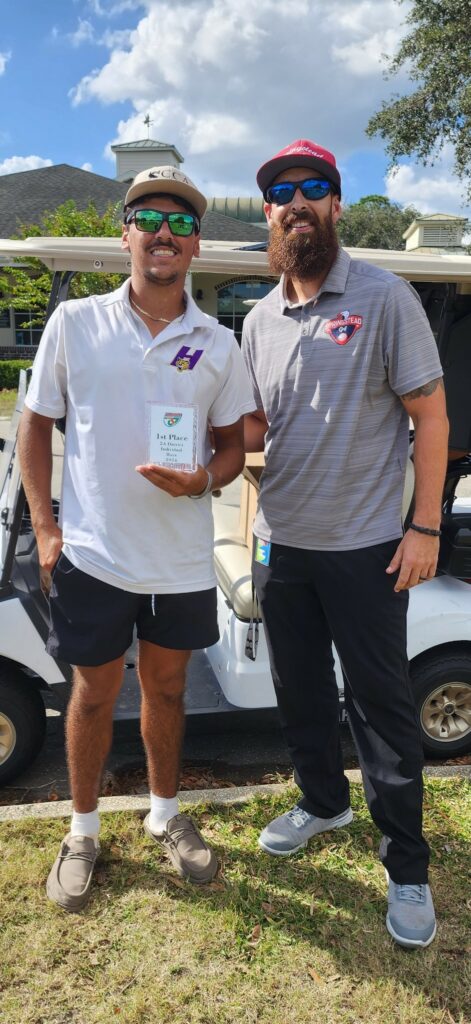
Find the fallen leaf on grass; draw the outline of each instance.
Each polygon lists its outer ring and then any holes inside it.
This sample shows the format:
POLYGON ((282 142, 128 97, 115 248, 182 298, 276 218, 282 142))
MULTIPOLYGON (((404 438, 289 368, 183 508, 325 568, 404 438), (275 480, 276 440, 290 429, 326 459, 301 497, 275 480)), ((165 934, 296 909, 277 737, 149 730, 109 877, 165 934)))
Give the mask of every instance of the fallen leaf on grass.
POLYGON ((318 973, 314 968, 309 967, 308 972, 311 978, 318 984, 323 984, 324 982, 320 975, 318 973))
POLYGON ((165 880, 170 884, 181 889, 186 889, 186 882, 182 879, 170 876, 165 880))
POLYGON ((372 849, 374 845, 373 838, 369 835, 368 834, 365 838, 366 845, 371 849, 372 849))
POLYGON ((276 910, 275 909, 274 905, 268 902, 262 902, 261 905, 262 909, 267 913, 272 913, 276 910))
POLYGON ((257 945, 260 941, 261 937, 261 924, 256 924, 253 929, 248 940, 248 944, 253 946, 257 945))

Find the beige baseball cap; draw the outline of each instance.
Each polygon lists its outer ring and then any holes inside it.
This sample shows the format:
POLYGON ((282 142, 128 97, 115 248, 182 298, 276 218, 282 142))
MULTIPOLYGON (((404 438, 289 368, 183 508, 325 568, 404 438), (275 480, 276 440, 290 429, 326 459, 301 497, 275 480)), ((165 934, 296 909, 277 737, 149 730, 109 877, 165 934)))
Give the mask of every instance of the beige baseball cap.
POLYGON ((125 206, 142 196, 154 193, 163 193, 184 199, 191 204, 201 220, 207 208, 207 200, 188 177, 179 169, 170 165, 162 165, 142 171, 135 177, 125 197, 125 206))

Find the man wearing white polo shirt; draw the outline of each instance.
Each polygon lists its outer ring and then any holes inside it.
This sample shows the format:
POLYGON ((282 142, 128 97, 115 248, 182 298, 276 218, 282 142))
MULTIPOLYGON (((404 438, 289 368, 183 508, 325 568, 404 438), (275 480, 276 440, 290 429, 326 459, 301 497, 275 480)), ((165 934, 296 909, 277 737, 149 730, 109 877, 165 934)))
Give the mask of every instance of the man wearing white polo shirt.
POLYGON ((359 755, 369 809, 383 837, 379 853, 389 876, 387 927, 396 942, 409 948, 428 946, 437 930, 427 875, 429 848, 422 834, 422 755, 416 711, 409 682, 406 643, 407 590, 434 577, 437 562, 442 493, 447 457, 447 425, 441 367, 432 333, 416 292, 404 281, 362 261, 353 260, 339 247, 335 227, 340 215, 341 181, 334 155, 315 143, 301 138, 262 165, 257 175, 270 231, 269 256, 272 271, 282 274, 280 285, 254 307, 244 322, 243 348, 259 411, 247 417, 247 451, 266 450, 256 521, 253 574, 266 628, 272 670, 281 716, 302 796, 296 806, 267 825, 258 841, 270 855, 292 855, 320 832, 347 825, 352 820, 348 782, 343 771, 338 722, 338 698, 331 647, 334 640, 344 672, 346 708, 359 755), (413 522, 402 538, 401 507, 408 447, 409 416, 414 421, 416 490, 413 522))
POLYGON ((78 911, 87 903, 98 846, 99 821, 97 803, 101 773, 111 742, 113 705, 122 681, 124 656, 137 626, 142 697, 141 728, 146 751, 151 794, 151 810, 143 825, 150 838, 163 844, 179 873, 197 884, 211 881, 218 862, 189 817, 179 813, 177 794, 184 719, 183 698, 186 668, 192 650, 213 644, 218 638, 210 492, 234 480, 243 466, 242 415, 255 407, 245 369, 234 335, 200 310, 183 287, 191 260, 199 254, 200 223, 207 200, 179 169, 159 166, 137 175, 126 196, 121 246, 131 254, 131 278, 113 293, 62 303, 49 320, 38 351, 21 427, 19 456, 42 568, 51 572, 49 653, 76 666, 67 719, 67 747, 73 806, 72 824, 47 881, 48 896, 66 910, 78 911), (55 524, 51 507, 51 438, 54 419, 66 415, 63 492, 60 525, 55 524), (209 439, 209 424, 214 434, 214 454, 209 439))

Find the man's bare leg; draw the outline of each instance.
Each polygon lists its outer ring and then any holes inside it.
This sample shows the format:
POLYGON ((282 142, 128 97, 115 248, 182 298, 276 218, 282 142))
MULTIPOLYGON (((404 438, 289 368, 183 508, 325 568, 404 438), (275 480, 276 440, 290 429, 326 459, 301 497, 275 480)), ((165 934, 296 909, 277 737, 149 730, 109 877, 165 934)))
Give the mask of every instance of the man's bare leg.
POLYGON ((49 874, 46 886, 48 897, 68 912, 80 911, 88 902, 94 866, 99 849, 98 842, 99 821, 97 809, 101 773, 111 744, 113 706, 122 681, 124 656, 97 667, 79 667, 75 669, 73 689, 68 709, 66 728, 67 751, 73 806, 73 813, 70 832, 62 844, 58 855, 49 874))
POLYGON ((122 682, 124 663, 124 655, 115 660, 96 667, 76 667, 74 674, 74 682, 67 715, 66 736, 68 764, 74 810, 80 813, 88 813, 95 810, 97 806, 102 770, 111 745, 113 707, 122 682))
POLYGON ((163 843, 172 862, 179 874, 197 884, 205 884, 213 879, 218 868, 217 856, 207 845, 191 818, 178 812, 177 792, 179 787, 181 752, 184 729, 184 694, 186 670, 191 652, 171 650, 140 640, 139 675, 142 691, 141 730, 146 751, 151 795, 151 812, 145 819, 144 826, 146 833, 157 842, 163 843))
POLYGON ((139 641, 139 677, 142 691, 141 730, 146 753, 150 788, 153 793, 163 798, 170 799, 176 796, 179 784, 181 751, 184 729, 184 694, 186 671, 191 652, 167 649, 145 641, 139 641))

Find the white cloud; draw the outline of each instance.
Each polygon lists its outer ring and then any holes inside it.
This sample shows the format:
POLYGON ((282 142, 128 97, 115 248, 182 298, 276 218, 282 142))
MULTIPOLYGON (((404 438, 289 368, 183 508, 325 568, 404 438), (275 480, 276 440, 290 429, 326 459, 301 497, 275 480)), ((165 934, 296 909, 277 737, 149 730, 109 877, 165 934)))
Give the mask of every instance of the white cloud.
POLYGON ((248 124, 230 115, 211 114, 203 115, 198 118, 190 118, 186 135, 188 142, 188 155, 194 155, 207 153, 217 150, 221 145, 234 147, 246 144, 250 139, 250 132, 248 124))
POLYGON ((110 17, 145 6, 145 0, 116 0, 109 5, 103 4, 98 0, 88 0, 88 6, 96 16, 105 17, 110 17))
POLYGON ((338 62, 339 72, 343 74, 347 71, 356 76, 364 77, 377 76, 386 69, 385 57, 391 57, 397 49, 400 40, 404 33, 404 20, 410 7, 409 0, 400 6, 395 0, 363 0, 359 3, 352 3, 347 0, 338 0, 331 5, 327 19, 330 26, 336 33, 336 39, 331 48, 332 55, 338 62))
POLYGON ((458 180, 453 170, 451 147, 445 147, 442 153, 433 166, 413 165, 401 163, 396 172, 391 172, 385 177, 386 193, 388 198, 405 206, 413 204, 421 213, 446 213, 470 217, 471 212, 465 205, 463 184, 458 180))
POLYGON ((347 69, 355 76, 377 76, 380 70, 385 66, 384 55, 393 53, 397 46, 399 35, 396 29, 389 29, 383 32, 374 33, 354 46, 351 42, 343 46, 332 45, 332 53, 338 62, 339 69, 343 74, 347 69))
POLYGON ((85 162, 85 163, 81 165, 81 169, 90 172, 94 171, 93 170, 93 165, 89 162, 85 162))
POLYGON ((68 39, 75 48, 85 43, 91 43, 95 42, 95 31, 91 23, 87 20, 79 18, 78 26, 74 33, 68 33, 68 39))
POLYGON ((31 155, 26 157, 14 156, 6 159, 0 163, 0 175, 4 175, 46 167, 52 166, 52 160, 39 157, 35 155, 31 155))
MULTIPOLYGON (((393 0, 332 0, 327 8, 324 0, 238 0, 237 5, 231 0, 142 0, 140 12, 131 30, 100 37, 111 48, 105 63, 83 76, 69 94, 74 107, 87 102, 132 104, 132 112, 118 123, 115 143, 148 137, 141 121, 148 112, 152 119, 151 137, 174 144, 191 163, 187 171, 202 183, 226 180, 226 189, 254 179, 254 169, 267 157, 298 137, 311 137, 333 151, 342 164, 354 150, 380 149, 382 143, 367 141, 364 132, 370 116, 393 89, 381 74, 381 53, 396 48, 411 1, 399 5, 393 0)), ((105 13, 104 0, 94 0, 94 14, 105 13)))
MULTIPOLYGON (((118 133, 113 142, 123 143, 146 137, 147 133, 143 114, 149 115, 151 123, 151 137, 174 144, 175 124, 179 124, 179 131, 183 139, 182 146, 185 155, 199 155, 218 150, 220 146, 235 147, 248 143, 250 137, 247 124, 230 115, 204 114, 197 118, 187 113, 179 101, 175 100, 161 101, 142 107, 142 111, 126 121, 121 121, 118 126, 118 133)), ((114 160, 114 156, 109 145, 105 149, 105 155, 114 160)))
POLYGON ((408 13, 411 6, 410 0, 406 0, 402 5, 402 10, 398 9, 397 0, 362 0, 358 3, 350 0, 334 0, 329 6, 327 17, 328 24, 331 29, 335 29, 338 37, 347 36, 353 45, 355 39, 366 35, 380 33, 394 28, 398 31, 408 13))
POLYGON ((6 69, 6 65, 11 58, 11 52, 2 52, 0 55, 0 75, 3 75, 6 69))
POLYGON ((120 30, 105 30, 100 39, 100 43, 111 50, 117 47, 120 49, 130 44, 131 41, 132 29, 122 29, 120 30))

